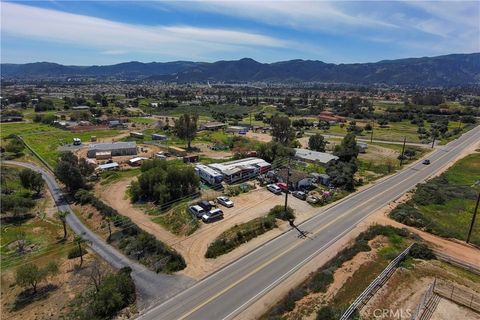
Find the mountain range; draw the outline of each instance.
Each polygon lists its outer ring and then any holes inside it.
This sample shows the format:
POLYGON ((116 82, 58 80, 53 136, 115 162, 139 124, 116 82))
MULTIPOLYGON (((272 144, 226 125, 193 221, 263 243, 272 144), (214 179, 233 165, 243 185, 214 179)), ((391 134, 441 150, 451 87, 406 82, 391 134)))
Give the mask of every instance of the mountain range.
POLYGON ((144 63, 136 61, 104 66, 68 66, 54 63, 44 62, 21 64, 1 64, 1 79, 53 79, 80 78, 131 80, 144 80, 174 82, 257 82, 311 82, 364 85, 378 84, 428 87, 435 86, 451 86, 474 85, 480 84, 480 52, 471 54, 455 54, 433 57, 413 58, 393 60, 385 60, 373 63, 336 64, 313 60, 294 60, 271 63, 261 63, 249 58, 231 61, 219 61, 210 63, 202 62, 178 61, 162 63, 158 62, 144 63))

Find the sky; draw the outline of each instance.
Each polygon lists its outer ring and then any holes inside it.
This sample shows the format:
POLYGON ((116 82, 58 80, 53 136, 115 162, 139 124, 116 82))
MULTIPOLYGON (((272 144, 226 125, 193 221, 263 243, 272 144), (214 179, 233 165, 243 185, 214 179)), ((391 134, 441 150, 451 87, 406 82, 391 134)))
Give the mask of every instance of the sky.
POLYGON ((209 62, 221 60, 234 60, 248 57, 264 63, 296 59, 319 60, 330 63, 358 63, 411 57, 434 56, 447 54, 480 52, 480 1, 266 1, 71 1, 7 1, 1 0, 1 63, 21 63, 45 61, 71 65, 105 65, 131 61, 160 62, 184 60, 209 62))

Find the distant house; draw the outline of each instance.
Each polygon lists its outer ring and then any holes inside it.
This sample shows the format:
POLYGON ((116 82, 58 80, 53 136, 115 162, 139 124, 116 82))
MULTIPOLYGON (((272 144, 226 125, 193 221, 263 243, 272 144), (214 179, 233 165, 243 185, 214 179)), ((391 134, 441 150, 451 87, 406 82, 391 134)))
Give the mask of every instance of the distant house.
POLYGON ((87 157, 92 158, 96 157, 97 152, 111 152, 111 156, 117 156, 136 155, 137 151, 136 142, 115 142, 113 143, 93 143, 88 146, 87 157))
POLYGON ((90 107, 85 105, 81 105, 83 106, 75 106, 71 108, 74 111, 86 111, 90 110, 90 107))
POLYGON ((125 128, 128 126, 122 122, 118 120, 112 120, 110 121, 109 122, 109 127, 112 128, 125 128))
POLYGON ((1 116, 0 119, 1 122, 14 122, 23 121, 23 116, 21 115, 10 115, 6 116, 1 116))
POLYGON ((239 126, 229 126, 226 130, 226 132, 236 134, 234 133, 241 134, 246 134, 247 131, 248 133, 248 129, 247 127, 239 126))
POLYGON ((94 170, 101 171, 118 170, 119 168, 119 164, 116 162, 111 162, 113 163, 102 164, 104 165, 100 165, 94 170))
POLYGON ((338 158, 338 157, 328 153, 322 152, 314 151, 307 149, 295 148, 295 158, 306 162, 316 163, 324 165, 328 164, 330 161, 339 159, 338 158))
POLYGON ((288 169, 282 168, 276 173, 276 177, 278 181, 286 184, 288 179, 289 189, 292 190, 305 189, 310 187, 312 184, 312 179, 309 174, 301 171, 295 170, 290 170, 290 175, 287 179, 288 169))
POLYGON ((200 125, 200 129, 203 130, 209 130, 213 131, 221 129, 226 127, 227 126, 225 123, 219 122, 207 122, 209 123, 204 123, 200 125))
POLYGON ((142 139, 144 138, 144 134, 139 132, 130 132, 130 137, 142 139))
POLYGON ((158 103, 154 102, 153 102, 151 104, 150 102, 150 107, 154 108, 158 108, 158 103))
POLYGON ((346 121, 347 120, 343 117, 336 115, 332 112, 328 111, 321 111, 319 115, 319 120, 324 121, 325 121, 331 124, 340 123, 345 123, 346 121))
POLYGON ((151 136, 152 140, 158 140, 163 141, 168 140, 168 137, 166 135, 158 134, 152 134, 151 136))
POLYGON ((128 161, 129 165, 134 166, 139 166, 144 160, 148 160, 148 158, 142 157, 135 157, 129 160, 128 161))

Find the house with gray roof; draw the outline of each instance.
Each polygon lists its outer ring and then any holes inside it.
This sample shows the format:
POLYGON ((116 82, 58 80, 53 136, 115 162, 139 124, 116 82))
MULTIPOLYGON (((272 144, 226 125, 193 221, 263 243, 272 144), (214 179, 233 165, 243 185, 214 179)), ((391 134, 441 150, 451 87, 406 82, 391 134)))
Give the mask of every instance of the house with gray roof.
POLYGON ((338 157, 328 153, 324 152, 320 152, 307 149, 295 148, 295 158, 302 161, 323 164, 321 165, 325 165, 328 163, 333 160, 338 160, 338 157))
POLYGON ((102 143, 93 143, 88 146, 87 157, 91 158, 95 158, 97 153, 110 152, 112 156, 116 156, 137 155, 137 149, 136 142, 128 141, 129 142, 124 142, 102 143))

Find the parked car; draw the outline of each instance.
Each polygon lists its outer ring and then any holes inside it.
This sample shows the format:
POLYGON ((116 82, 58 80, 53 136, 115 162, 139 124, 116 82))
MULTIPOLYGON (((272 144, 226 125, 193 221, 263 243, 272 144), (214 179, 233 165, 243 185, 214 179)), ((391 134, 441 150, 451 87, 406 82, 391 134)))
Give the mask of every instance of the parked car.
POLYGON ((306 200, 307 196, 307 194, 305 192, 301 191, 295 191, 291 194, 295 197, 301 200, 306 200))
POLYGON ((424 159, 426 160, 423 160, 422 164, 427 165, 429 165, 431 163, 429 159, 424 159))
POLYGON ((205 214, 203 214, 202 219, 205 223, 211 222, 215 220, 222 219, 223 217, 223 211, 220 209, 214 209, 205 214))
POLYGON ((198 206, 199 206, 205 210, 205 212, 207 212, 211 210, 212 208, 212 204, 208 201, 204 200, 200 202, 199 201, 198 206))
POLYGON ((269 184, 268 186, 267 184, 267 189, 271 192, 278 195, 282 193, 282 189, 278 186, 274 184, 269 184))
POLYGON ((206 212, 203 208, 198 205, 193 205, 195 206, 190 206, 188 209, 191 214, 198 218, 201 218, 206 212))
POLYGON ((234 203, 227 197, 223 196, 219 196, 218 198, 217 196, 217 202, 221 204, 226 207, 230 208, 234 206, 234 203))
POLYGON ((306 200, 308 203, 312 204, 316 204, 320 202, 320 198, 319 198, 315 196, 311 196, 311 195, 307 197, 306 200))
POLYGON ((288 188, 286 183, 277 183, 276 185, 282 190, 280 191, 287 192, 288 190, 288 188))

